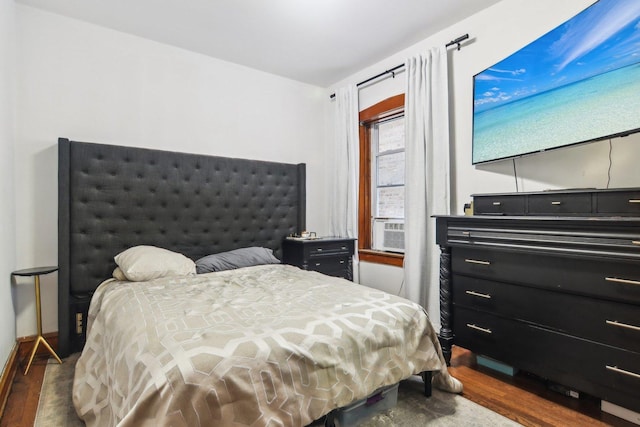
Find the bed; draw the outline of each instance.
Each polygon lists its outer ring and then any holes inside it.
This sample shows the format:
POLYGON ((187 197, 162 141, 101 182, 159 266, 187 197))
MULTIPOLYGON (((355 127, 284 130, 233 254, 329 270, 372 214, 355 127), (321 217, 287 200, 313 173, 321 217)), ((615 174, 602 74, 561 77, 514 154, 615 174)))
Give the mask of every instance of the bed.
POLYGON ((59 140, 59 302, 60 348, 62 355, 81 350, 74 381, 74 406, 87 425, 155 425, 304 426, 341 407, 410 376, 434 371, 434 385, 453 392, 462 391, 459 383, 448 375, 437 338, 423 309, 407 300, 340 279, 276 263, 261 263, 223 271, 195 274, 196 259, 245 247, 261 247, 281 259, 281 242, 286 236, 304 230, 304 166, 59 140), (165 250, 194 268, 158 276, 114 275, 116 255, 141 247, 165 250))

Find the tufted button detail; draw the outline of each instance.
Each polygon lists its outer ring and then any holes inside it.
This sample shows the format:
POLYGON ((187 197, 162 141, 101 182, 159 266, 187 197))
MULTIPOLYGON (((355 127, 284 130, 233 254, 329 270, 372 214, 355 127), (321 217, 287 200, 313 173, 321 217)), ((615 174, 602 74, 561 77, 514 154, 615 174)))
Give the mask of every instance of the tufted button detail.
POLYGON ((105 147, 95 144, 82 145, 81 162, 71 175, 70 225, 71 245, 78 252, 71 262, 72 292, 81 292, 83 288, 93 291, 98 283, 111 275, 114 267, 113 257, 124 249, 139 244, 152 244, 174 250, 193 257, 241 247, 255 245, 271 247, 279 258, 282 237, 299 230, 296 223, 297 181, 295 174, 296 166, 265 162, 137 149, 129 147, 105 147))

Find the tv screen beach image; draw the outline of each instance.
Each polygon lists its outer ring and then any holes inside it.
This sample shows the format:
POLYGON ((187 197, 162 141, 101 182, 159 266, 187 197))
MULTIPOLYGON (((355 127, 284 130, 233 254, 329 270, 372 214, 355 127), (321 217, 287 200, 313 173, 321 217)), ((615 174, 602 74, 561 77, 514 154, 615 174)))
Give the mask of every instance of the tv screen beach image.
POLYGON ((640 0, 601 0, 592 6, 512 55, 474 77, 473 152, 473 164, 480 163, 633 132, 640 129, 640 0))

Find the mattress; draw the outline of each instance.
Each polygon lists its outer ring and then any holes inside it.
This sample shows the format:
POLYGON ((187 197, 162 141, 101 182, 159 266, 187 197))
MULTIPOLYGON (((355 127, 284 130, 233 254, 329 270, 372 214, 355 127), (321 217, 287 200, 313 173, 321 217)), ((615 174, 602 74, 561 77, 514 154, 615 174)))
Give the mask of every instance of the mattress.
POLYGON ((184 277, 164 278, 146 282, 125 282, 109 280, 100 285, 93 296, 89 313, 87 341, 76 367, 73 388, 73 401, 78 414, 88 426, 305 426, 333 410, 365 397, 374 391, 424 371, 438 371, 433 384, 454 392, 461 391, 461 385, 448 374, 436 335, 424 310, 408 300, 337 278, 284 265, 263 265, 221 272, 184 277))

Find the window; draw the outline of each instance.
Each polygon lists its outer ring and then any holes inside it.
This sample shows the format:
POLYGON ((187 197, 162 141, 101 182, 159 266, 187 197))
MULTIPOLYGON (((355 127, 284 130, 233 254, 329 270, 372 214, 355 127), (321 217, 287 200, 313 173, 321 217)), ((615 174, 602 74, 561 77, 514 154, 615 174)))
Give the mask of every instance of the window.
POLYGON ((404 132, 404 93, 387 99, 360 112, 360 177, 359 200, 359 255, 361 260, 401 266, 403 261, 404 235, 403 231, 404 217, 404 185, 405 155, 404 132))
POLYGON ((373 193, 374 203, 372 215, 375 219, 404 219, 404 179, 405 163, 404 140, 404 116, 377 122, 372 126, 371 148, 372 152, 372 181, 376 184, 373 193))

